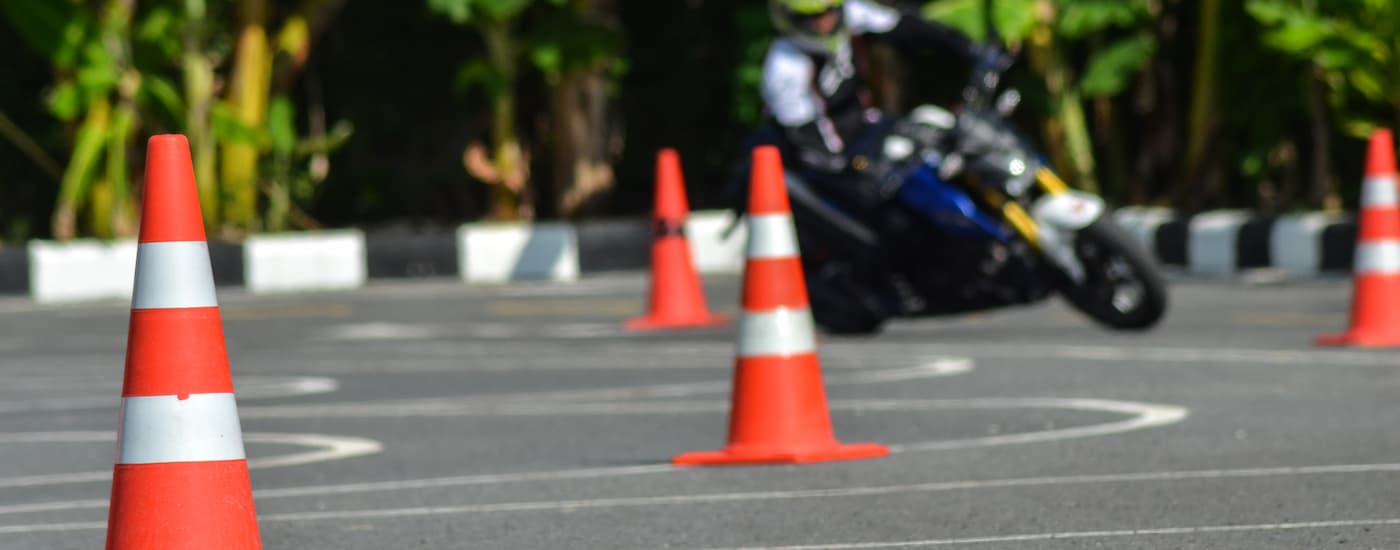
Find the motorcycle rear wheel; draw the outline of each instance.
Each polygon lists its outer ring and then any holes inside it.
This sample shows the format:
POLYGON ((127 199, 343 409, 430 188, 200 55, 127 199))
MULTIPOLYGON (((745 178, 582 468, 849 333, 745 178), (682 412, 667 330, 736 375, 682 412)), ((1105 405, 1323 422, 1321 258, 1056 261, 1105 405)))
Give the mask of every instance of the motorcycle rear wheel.
POLYGON ((1166 284, 1159 270, 1146 252, 1121 229, 1106 218, 1102 218, 1075 234, 1074 253, 1085 268, 1085 281, 1077 284, 1066 277, 1061 292, 1071 305, 1104 326, 1120 330, 1146 330, 1156 325, 1164 316, 1168 301, 1166 284))
POLYGON ((868 288, 856 281, 847 270, 830 266, 826 269, 810 267, 807 283, 810 305, 814 321, 829 334, 854 336, 878 334, 890 315, 884 309, 878 296, 868 288))

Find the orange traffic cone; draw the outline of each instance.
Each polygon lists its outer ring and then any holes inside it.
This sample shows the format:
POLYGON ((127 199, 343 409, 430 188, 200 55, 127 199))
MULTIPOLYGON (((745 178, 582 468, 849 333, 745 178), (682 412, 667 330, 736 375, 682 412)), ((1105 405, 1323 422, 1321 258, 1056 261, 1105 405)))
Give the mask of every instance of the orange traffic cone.
POLYGON ((756 463, 803 463, 887 456, 888 448, 877 444, 842 444, 833 436, 816 349, 816 339, 779 154, 773 146, 755 148, 749 203, 749 239, 743 289, 743 307, 733 388, 728 445, 721 451, 686 453, 672 459, 676 465, 712 465, 756 463))
POLYGON ((679 155, 672 149, 664 149, 658 155, 656 171, 656 198, 654 222, 655 232, 651 258, 652 276, 648 314, 625 321, 626 329, 637 330, 714 326, 728 322, 724 317, 712 314, 708 311, 700 280, 694 265, 683 227, 689 211, 680 167, 679 155))
POLYGON ((1367 162, 1367 169, 1362 191, 1358 241, 1354 266, 1354 284, 1350 326, 1346 333, 1320 336, 1317 340, 1318 345, 1350 345, 1372 347, 1400 345, 1400 191, 1398 185, 1393 136, 1389 130, 1378 130, 1372 135, 1367 162))
POLYGON ((106 548, 110 550, 161 549, 241 550, 261 548, 251 488, 188 143, 183 135, 159 135, 149 139, 146 181, 128 343, 117 453, 110 505, 106 548))

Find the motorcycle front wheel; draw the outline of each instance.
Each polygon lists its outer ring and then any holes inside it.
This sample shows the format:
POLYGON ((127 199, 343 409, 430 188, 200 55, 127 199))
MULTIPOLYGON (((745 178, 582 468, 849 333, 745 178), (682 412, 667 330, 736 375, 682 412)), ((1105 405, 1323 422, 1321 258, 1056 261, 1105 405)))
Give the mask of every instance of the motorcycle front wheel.
POLYGON ((1159 270, 1143 249, 1130 239, 1126 233, 1105 217, 1077 232, 1073 251, 1085 269, 1085 279, 1078 284, 1065 278, 1061 293, 1074 307, 1105 326, 1121 330, 1145 330, 1157 324, 1165 314, 1168 300, 1165 282, 1159 270))

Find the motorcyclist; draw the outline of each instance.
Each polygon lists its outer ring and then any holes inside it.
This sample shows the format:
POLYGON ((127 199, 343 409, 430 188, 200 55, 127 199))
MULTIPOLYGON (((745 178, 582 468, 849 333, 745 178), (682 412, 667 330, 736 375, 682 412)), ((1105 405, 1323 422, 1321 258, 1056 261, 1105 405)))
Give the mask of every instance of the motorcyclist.
POLYGON ((971 63, 979 57, 981 49, 966 36, 951 28, 869 0, 769 0, 770 16, 781 36, 772 42, 763 65, 762 95, 772 120, 780 127, 780 143, 785 150, 790 169, 841 202, 860 216, 871 212, 883 201, 874 188, 879 174, 871 174, 869 166, 853 165, 855 144, 873 139, 887 123, 883 114, 871 105, 870 94, 858 71, 854 57, 854 38, 883 40, 903 49, 924 48, 946 53, 956 62, 971 63))

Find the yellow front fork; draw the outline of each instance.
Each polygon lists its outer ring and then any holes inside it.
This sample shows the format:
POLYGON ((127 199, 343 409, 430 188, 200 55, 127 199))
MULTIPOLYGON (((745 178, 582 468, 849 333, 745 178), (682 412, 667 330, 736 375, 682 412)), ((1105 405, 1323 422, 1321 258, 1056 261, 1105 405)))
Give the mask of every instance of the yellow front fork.
MULTIPOLYGON (((988 191, 985 197, 991 207, 1000 209, 1004 218, 1020 236, 1039 252, 1041 248, 1038 225, 1019 203, 1011 200, 1006 200, 1004 196, 996 192, 988 191)), ((1050 170, 1042 167, 1036 171, 1036 180, 1044 192, 1052 195, 1066 193, 1069 189, 1068 185, 1050 170)))

